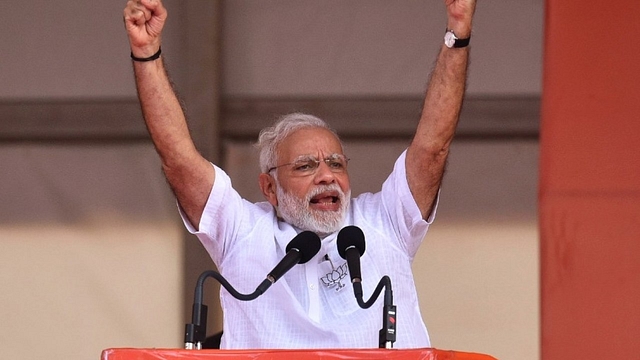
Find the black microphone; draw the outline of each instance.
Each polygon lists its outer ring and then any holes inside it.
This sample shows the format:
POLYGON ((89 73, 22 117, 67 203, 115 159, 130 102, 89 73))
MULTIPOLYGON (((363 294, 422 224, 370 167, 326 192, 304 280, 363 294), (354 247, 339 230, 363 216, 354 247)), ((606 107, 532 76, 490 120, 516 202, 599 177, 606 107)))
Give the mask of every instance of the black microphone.
POLYGON ((318 235, 311 231, 304 231, 300 233, 289 242, 286 248, 286 254, 282 260, 275 266, 267 276, 266 280, 259 285, 257 290, 264 292, 268 288, 279 279, 296 264, 304 264, 313 258, 319 251, 321 247, 321 241, 318 235))
POLYGON ((273 269, 256 289, 252 294, 243 294, 234 289, 232 285, 219 273, 211 270, 203 272, 199 277, 195 288, 194 301, 192 312, 192 323, 187 324, 185 328, 185 349, 201 349, 202 342, 206 339, 207 306, 203 304, 203 295, 204 281, 209 277, 213 277, 235 298, 239 300, 246 301, 254 300, 261 295, 274 283, 296 264, 302 264, 307 262, 317 254, 321 247, 321 241, 318 235, 310 231, 304 231, 292 239, 286 247, 287 254, 273 269))
POLYGON ((338 233, 337 241, 338 253, 342 258, 347 260, 347 263, 355 296, 358 304, 363 309, 367 309, 373 305, 383 288, 385 288, 385 296, 383 310, 383 324, 382 328, 379 332, 379 348, 392 348, 396 338, 396 308, 393 304, 393 298, 390 278, 386 275, 381 279, 372 296, 366 303, 363 299, 362 283, 360 264, 360 257, 365 253, 365 244, 364 235, 361 229, 355 226, 347 226, 338 233))
POLYGON ((347 262, 352 283, 357 283, 361 282, 360 257, 365 253, 365 244, 364 235, 361 229, 355 226, 347 226, 340 230, 337 237, 337 241, 338 253, 342 258, 347 260, 347 262))

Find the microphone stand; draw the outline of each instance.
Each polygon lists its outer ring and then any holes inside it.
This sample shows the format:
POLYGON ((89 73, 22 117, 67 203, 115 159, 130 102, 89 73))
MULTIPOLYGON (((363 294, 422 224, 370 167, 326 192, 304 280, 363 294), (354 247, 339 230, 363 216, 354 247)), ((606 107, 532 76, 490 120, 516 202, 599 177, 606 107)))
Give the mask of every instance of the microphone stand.
POLYGON ((249 301, 255 299, 266 291, 267 288, 271 286, 272 282, 270 279, 265 279, 256 289, 252 294, 243 294, 234 289, 231 285, 222 275, 215 271, 210 270, 202 273, 198 278, 194 296, 194 302, 192 310, 192 322, 187 324, 185 328, 185 349, 189 350, 193 349, 202 350, 202 344, 206 338, 206 331, 208 310, 207 306, 203 304, 203 293, 204 281, 210 277, 214 278, 235 298, 242 301, 249 301))
POLYGON ((236 299, 243 301, 248 301, 253 300, 264 293, 266 290, 296 264, 301 264, 305 263, 315 256, 321 247, 321 241, 316 233, 309 231, 303 231, 295 236, 289 243, 286 248, 286 255, 272 270, 252 294, 242 294, 235 290, 223 276, 217 272, 211 270, 203 272, 198 279, 195 291, 192 318, 192 323, 186 324, 185 335, 185 349, 202 349, 202 343, 206 338, 207 307, 202 304, 203 300, 203 285, 205 280, 209 277, 213 277, 236 299))
POLYGON ((355 296, 359 306, 363 309, 367 309, 374 304, 381 292, 383 287, 385 288, 382 327, 379 333, 379 348, 384 348, 391 349, 396 339, 396 307, 393 303, 393 298, 391 282, 390 278, 385 274, 379 282, 370 299, 366 302, 363 301, 363 296, 362 285, 360 279, 354 279, 353 286, 355 296))

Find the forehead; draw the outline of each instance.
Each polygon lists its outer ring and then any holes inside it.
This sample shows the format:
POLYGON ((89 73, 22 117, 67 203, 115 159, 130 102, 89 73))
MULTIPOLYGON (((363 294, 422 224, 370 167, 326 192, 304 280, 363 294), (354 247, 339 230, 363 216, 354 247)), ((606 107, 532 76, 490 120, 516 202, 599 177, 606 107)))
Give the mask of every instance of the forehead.
POLYGON ((301 155, 312 155, 320 157, 324 157, 336 153, 342 154, 343 149, 337 136, 327 129, 326 128, 304 128, 296 130, 287 136, 279 145, 277 151, 278 159, 282 161, 290 161, 301 155))

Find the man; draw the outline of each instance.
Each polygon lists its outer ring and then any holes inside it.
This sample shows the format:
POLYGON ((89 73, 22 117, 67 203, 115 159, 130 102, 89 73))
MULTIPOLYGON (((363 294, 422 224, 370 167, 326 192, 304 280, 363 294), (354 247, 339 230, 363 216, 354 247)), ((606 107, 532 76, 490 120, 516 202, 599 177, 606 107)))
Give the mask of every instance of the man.
POLYGON ((392 280, 397 313, 397 348, 430 347, 430 341, 419 311, 417 296, 411 272, 411 262, 433 218, 450 144, 453 138, 464 94, 469 50, 467 46, 476 0, 445 0, 448 18, 446 36, 430 79, 421 118, 410 146, 397 160, 393 171, 378 194, 367 194, 351 199, 347 159, 338 136, 320 119, 306 114, 289 114, 273 127, 262 131, 259 140, 261 173, 258 182, 267 202, 253 204, 242 199, 232 187, 229 178, 221 169, 205 160, 197 151, 188 132, 184 114, 167 76, 160 53, 161 33, 168 13, 159 0, 130 0, 123 13, 129 38, 138 93, 145 121, 162 162, 163 171, 177 198, 187 229, 196 234, 224 276, 242 292, 251 292, 284 254, 287 243, 302 230, 314 231, 323 238, 320 253, 306 264, 296 266, 259 298, 250 302, 236 301, 223 289, 221 297, 224 314, 222 348, 374 348, 378 346, 378 331, 381 326, 381 300, 368 310, 359 309, 350 289, 344 289, 345 261, 336 253, 336 234, 344 226, 355 225, 363 229, 368 249, 361 259, 363 272, 370 281, 363 281, 365 299, 373 292, 377 279, 388 274, 392 280))

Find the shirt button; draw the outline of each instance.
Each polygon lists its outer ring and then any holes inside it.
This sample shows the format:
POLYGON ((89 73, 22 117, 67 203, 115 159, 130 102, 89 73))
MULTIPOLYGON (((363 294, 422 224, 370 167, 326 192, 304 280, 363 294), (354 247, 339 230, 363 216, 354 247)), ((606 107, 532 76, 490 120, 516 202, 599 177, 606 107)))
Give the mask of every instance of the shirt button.
POLYGON ((315 284, 309 284, 309 288, 312 290, 315 290, 315 286, 316 288, 315 284))

